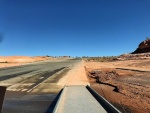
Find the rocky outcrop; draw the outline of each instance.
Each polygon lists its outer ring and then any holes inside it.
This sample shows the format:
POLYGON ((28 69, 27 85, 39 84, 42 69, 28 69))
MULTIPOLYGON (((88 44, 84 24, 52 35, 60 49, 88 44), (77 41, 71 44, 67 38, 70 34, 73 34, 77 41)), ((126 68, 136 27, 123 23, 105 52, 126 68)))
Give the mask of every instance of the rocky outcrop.
POLYGON ((98 70, 94 70, 90 72, 89 77, 94 78, 95 78, 98 83, 105 83, 105 82, 113 79, 117 79, 119 77, 117 76, 121 76, 114 70, 110 71, 105 71, 107 72, 99 70, 98 70))
POLYGON ((144 41, 139 44, 139 47, 131 54, 141 53, 145 53, 150 52, 150 39, 148 39, 144 41))

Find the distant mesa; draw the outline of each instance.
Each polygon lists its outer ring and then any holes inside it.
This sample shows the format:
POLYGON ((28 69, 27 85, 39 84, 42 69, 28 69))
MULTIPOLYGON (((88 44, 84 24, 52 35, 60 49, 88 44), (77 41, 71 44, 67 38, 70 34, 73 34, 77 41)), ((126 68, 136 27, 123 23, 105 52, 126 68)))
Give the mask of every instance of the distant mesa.
POLYGON ((150 52, 150 38, 147 39, 139 44, 138 48, 133 52, 132 53, 132 54, 145 53, 150 52))

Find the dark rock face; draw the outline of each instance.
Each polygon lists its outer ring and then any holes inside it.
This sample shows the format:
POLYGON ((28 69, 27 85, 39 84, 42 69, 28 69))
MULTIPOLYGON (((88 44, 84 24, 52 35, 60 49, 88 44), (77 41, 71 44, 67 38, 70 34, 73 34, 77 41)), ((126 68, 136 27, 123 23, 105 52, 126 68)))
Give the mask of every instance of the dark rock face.
POLYGON ((131 54, 141 53, 145 53, 150 52, 150 39, 148 39, 144 41, 139 44, 139 47, 131 54))

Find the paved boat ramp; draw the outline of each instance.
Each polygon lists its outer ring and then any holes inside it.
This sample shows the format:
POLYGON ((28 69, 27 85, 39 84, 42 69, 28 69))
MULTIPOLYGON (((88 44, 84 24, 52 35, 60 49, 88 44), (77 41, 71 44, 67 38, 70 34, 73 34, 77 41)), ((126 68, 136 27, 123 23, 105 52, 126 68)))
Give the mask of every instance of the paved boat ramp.
POLYGON ((53 113, 121 113, 120 111, 111 104, 105 99, 101 96, 93 89, 89 86, 65 86, 62 91, 60 96, 58 100, 54 110, 53 113))

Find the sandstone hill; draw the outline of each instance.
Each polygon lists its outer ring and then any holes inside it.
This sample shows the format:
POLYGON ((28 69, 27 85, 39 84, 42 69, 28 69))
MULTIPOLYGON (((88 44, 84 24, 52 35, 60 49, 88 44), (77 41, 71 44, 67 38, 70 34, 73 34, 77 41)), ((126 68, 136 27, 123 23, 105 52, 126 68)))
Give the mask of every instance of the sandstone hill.
POLYGON ((138 47, 132 54, 143 53, 145 53, 150 52, 150 39, 148 39, 140 43, 138 47))

